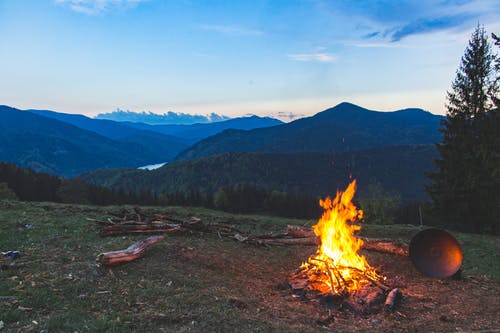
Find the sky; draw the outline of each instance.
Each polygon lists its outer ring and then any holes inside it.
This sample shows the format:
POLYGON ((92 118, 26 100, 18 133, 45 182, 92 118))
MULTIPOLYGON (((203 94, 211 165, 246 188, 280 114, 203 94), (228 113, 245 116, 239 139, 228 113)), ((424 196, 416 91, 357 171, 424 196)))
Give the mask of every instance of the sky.
POLYGON ((445 114, 445 96, 450 87, 471 33, 478 24, 483 25, 488 33, 500 34, 500 0, 469 1, 457 0, 430 1, 426 0, 409 1, 365 0, 354 1, 296 0, 213 0, 0 0, 0 103, 22 109, 44 109, 93 116, 118 109, 162 113, 170 111, 194 114, 216 113, 233 117, 252 114, 277 117, 285 121, 311 115, 344 101, 354 103, 372 110, 389 111, 412 107, 419 107, 436 114, 445 114))

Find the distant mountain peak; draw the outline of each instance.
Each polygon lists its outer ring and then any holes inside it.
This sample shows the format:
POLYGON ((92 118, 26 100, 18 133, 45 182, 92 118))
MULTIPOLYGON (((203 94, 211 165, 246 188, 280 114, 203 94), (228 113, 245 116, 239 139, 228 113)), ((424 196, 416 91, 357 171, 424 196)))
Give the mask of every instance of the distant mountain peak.
POLYGON ((362 107, 358 105, 348 102, 342 102, 338 104, 319 113, 320 114, 325 113, 330 114, 341 113, 362 112, 377 112, 362 107))
POLYGON ((334 107, 332 108, 335 109, 352 108, 365 109, 355 104, 349 102, 345 102, 345 101, 338 104, 334 107))

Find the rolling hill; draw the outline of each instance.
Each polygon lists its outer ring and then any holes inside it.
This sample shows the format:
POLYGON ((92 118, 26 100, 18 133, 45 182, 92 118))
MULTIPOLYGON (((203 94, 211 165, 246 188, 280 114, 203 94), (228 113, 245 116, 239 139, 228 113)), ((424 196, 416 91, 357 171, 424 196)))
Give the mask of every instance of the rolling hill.
POLYGON ((391 112, 380 112, 368 110, 349 103, 342 103, 334 107, 326 110, 308 118, 304 118, 288 123, 276 126, 245 131, 241 130, 227 130, 199 142, 179 154, 176 159, 181 160, 194 159, 229 152, 269 152, 286 153, 309 152, 342 152, 353 151, 385 146, 423 144, 430 144, 440 141, 441 137, 438 131, 442 117, 419 109, 409 109, 391 112))

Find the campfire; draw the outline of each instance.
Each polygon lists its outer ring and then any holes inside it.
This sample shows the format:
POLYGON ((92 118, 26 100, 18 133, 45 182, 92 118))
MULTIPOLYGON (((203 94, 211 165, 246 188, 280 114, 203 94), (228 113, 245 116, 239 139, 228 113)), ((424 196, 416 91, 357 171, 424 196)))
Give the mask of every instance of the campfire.
POLYGON ((359 224, 363 216, 363 212, 352 203, 356 188, 356 183, 355 179, 348 186, 344 192, 338 191, 334 199, 328 198, 320 201, 320 205, 324 208, 324 212, 317 224, 312 227, 313 231, 319 242, 317 251, 302 264, 296 273, 290 276, 289 283, 295 294, 310 300, 318 300, 329 307, 336 307, 340 309, 348 308, 358 313, 371 313, 380 311, 383 305, 390 311, 394 308, 395 302, 402 296, 398 288, 391 289, 383 283, 386 279, 370 265, 365 257, 358 252, 362 247, 367 248, 363 241, 354 234, 362 228, 359 224))
POLYGON ((370 284, 383 279, 358 251, 364 242, 355 236, 355 232, 361 229, 360 225, 355 223, 362 219, 363 211, 358 209, 352 202, 356 187, 356 182, 354 179, 344 192, 338 191, 334 199, 328 198, 319 202, 325 211, 317 224, 313 226, 314 233, 321 239, 317 252, 310 256, 308 260, 301 265, 301 269, 299 273, 307 276, 309 281, 309 289, 317 290, 321 293, 331 293, 337 296, 344 296, 357 290, 366 284, 370 284))

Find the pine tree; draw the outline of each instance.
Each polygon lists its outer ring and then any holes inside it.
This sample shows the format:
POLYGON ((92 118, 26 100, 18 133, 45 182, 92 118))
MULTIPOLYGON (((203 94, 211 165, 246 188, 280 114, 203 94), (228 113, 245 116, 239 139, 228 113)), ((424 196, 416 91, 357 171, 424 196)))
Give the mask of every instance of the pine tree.
POLYGON ((495 164, 500 163, 498 141, 500 130, 498 126, 498 116, 495 105, 496 91, 495 74, 497 70, 494 65, 495 57, 493 53, 484 28, 478 26, 473 33, 464 54, 452 85, 452 90, 447 93, 447 116, 440 127, 444 138, 437 146, 441 158, 435 161, 437 171, 429 176, 433 183, 427 187, 433 201, 434 209, 444 224, 464 230, 479 232, 494 229, 497 222, 500 202, 497 192, 500 187, 499 179, 495 175, 495 164))
MULTIPOLYGON (((497 110, 497 112, 500 107, 500 98, 498 98, 499 89, 500 83, 500 56, 497 56, 495 62, 495 69, 496 75, 493 87, 490 93, 493 104, 494 103, 497 110)), ((500 49, 500 38, 496 34, 492 33, 492 38, 494 41, 495 46, 499 47, 500 49)))

